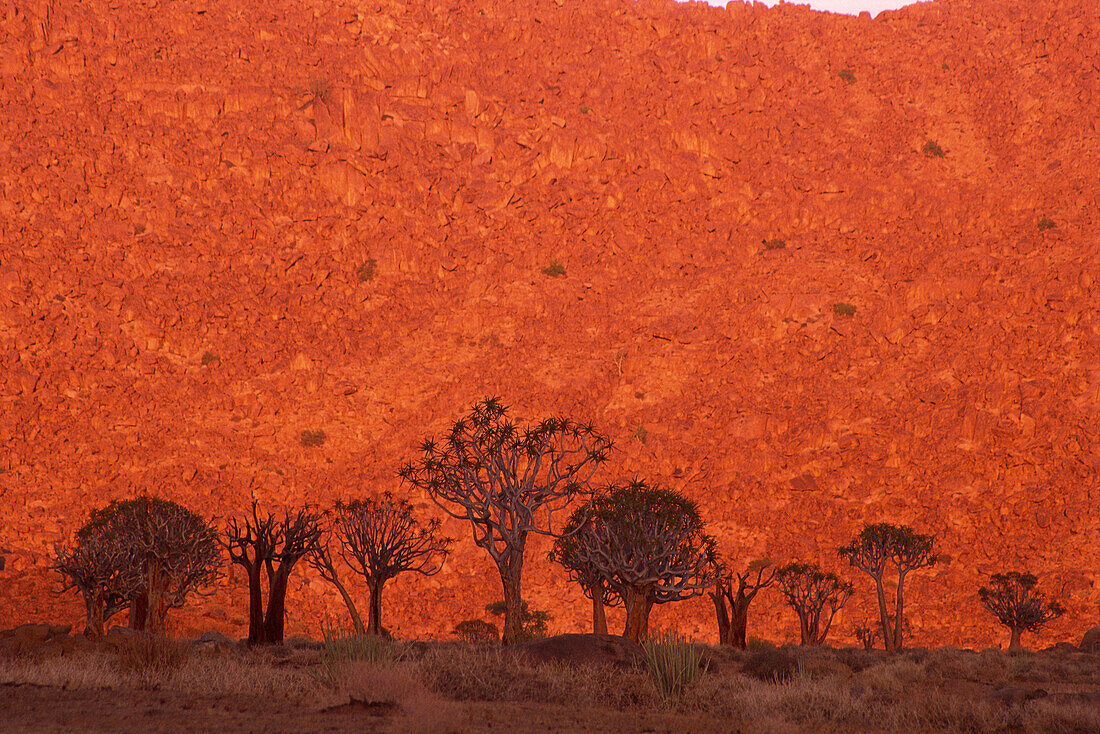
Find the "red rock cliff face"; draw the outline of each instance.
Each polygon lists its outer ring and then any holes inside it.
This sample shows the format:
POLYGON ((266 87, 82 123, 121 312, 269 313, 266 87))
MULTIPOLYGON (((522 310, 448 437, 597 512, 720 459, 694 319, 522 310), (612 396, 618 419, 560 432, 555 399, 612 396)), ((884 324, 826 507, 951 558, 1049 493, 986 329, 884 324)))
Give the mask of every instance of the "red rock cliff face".
MULTIPOLYGON (((838 641, 872 616, 870 582, 838 564, 834 550, 869 521, 903 522, 937 536, 950 564, 912 577, 907 609, 919 644, 989 645, 1003 640, 974 594, 988 572, 1027 567, 1071 610, 1043 640, 1073 639, 1098 613, 1100 554, 1100 213, 1100 45, 1092 0, 934 2, 868 19, 732 3, 726 8, 617 0, 377 2, 7 1, 0 4, 0 496, 7 567, 0 582, 0 623, 80 617, 77 599, 56 597, 47 554, 101 504, 147 490, 221 517, 242 512, 253 495, 270 508, 331 501, 388 489, 410 496, 425 516, 439 511, 394 477, 398 464, 481 396, 499 394, 522 417, 561 413, 599 425, 620 447, 600 481, 643 475, 696 497, 728 556, 816 560, 854 579, 858 593, 836 623, 838 641), (324 430, 323 446, 302 446, 302 430, 324 430), (552 261, 564 266, 563 278, 542 273, 552 261), (933 140, 944 156, 921 152, 933 140)), ((501 594, 489 563, 460 522, 445 529, 461 540, 442 574, 430 579, 401 578, 388 589, 384 622, 401 635, 442 636, 501 594)), ((534 542, 524 580, 530 603, 554 613, 553 630, 584 630, 589 608, 534 542)), ((243 630, 247 606, 239 572, 176 615, 178 630, 243 630)), ((311 632, 342 607, 320 580, 300 573, 292 590, 290 629, 311 632)), ((709 601, 658 607, 653 623, 714 639, 709 601)), ((750 635, 794 638, 795 618, 767 591, 752 614, 750 635)))

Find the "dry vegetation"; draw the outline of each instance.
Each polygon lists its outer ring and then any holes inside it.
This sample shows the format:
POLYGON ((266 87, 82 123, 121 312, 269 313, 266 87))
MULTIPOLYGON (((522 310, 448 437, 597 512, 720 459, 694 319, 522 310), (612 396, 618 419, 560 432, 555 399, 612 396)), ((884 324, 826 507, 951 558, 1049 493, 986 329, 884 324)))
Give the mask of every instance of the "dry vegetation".
POLYGON ((1010 655, 999 651, 913 650, 890 655, 877 651, 758 647, 754 652, 696 646, 703 674, 678 697, 661 696, 645 666, 633 668, 531 664, 499 646, 458 643, 397 643, 339 644, 296 641, 284 646, 252 649, 232 644, 200 644, 127 634, 105 644, 47 648, 0 657, 0 703, 17 731, 31 731, 73 720, 93 729, 124 728, 129 716, 146 715, 149 731, 248 725, 270 731, 311 729, 401 731, 566 731, 579 729, 677 731, 978 731, 1083 732, 1100 730, 1100 666, 1096 655, 1066 651, 1010 655))

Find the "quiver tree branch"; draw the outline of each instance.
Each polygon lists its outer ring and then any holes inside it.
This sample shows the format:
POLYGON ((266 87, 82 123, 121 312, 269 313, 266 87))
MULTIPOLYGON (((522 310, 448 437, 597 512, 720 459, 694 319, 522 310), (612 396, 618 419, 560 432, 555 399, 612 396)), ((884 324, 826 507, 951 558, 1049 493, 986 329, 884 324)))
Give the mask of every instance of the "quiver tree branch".
POLYGON ((257 503, 253 500, 250 517, 246 517, 243 528, 237 519, 231 519, 226 530, 225 541, 232 561, 246 569, 249 581, 249 645, 281 643, 284 637, 285 615, 285 599, 289 578, 294 566, 303 558, 315 553, 323 531, 320 525, 320 513, 309 508, 301 508, 293 514, 286 513, 281 521, 270 514, 260 517, 257 503), (266 613, 263 605, 261 580, 264 574, 268 579, 268 596, 266 613))
POLYGON ((615 597, 623 600, 627 614, 625 636, 639 642, 648 635, 648 617, 653 604, 677 601, 703 594, 717 579, 715 542, 704 530, 696 504, 675 491, 649 487, 643 482, 636 480, 625 485, 609 487, 606 493, 596 496, 572 516, 580 527, 556 542, 554 554, 559 561, 566 560, 572 575, 578 572, 597 575, 615 597))
POLYGON ((789 605, 794 609, 799 618, 802 645, 822 645, 838 610, 846 603, 852 592, 852 584, 842 581, 835 573, 825 572, 816 565, 803 563, 790 563, 779 569, 776 574, 781 592, 789 605))
POLYGON ((439 572, 452 540, 439 535, 440 523, 436 518, 423 525, 413 517, 411 504, 386 492, 381 497, 336 504, 333 531, 340 544, 340 555, 348 566, 366 579, 370 595, 370 602, 367 632, 377 635, 382 633, 381 614, 382 591, 386 582, 407 571, 431 577, 439 572))
POLYGON ((983 604, 1001 623, 1009 628, 1011 633, 1009 651, 1018 651, 1023 649, 1020 638, 1023 631, 1038 632, 1052 620, 1064 614, 1065 610, 1057 601, 1047 601, 1045 595, 1035 590, 1038 581, 1034 575, 1026 572, 1009 572, 1001 574, 993 574, 990 578, 990 586, 980 588, 978 594, 983 604))
POLYGON ((330 539, 331 533, 325 533, 318 543, 317 549, 308 559, 309 566, 317 571, 321 578, 334 586, 340 594, 349 614, 354 632, 361 635, 366 633, 366 629, 356 606, 346 587, 340 579, 330 551, 330 539))
POLYGON ((500 573, 505 603, 504 644, 510 644, 522 638, 522 603, 521 582, 524 551, 529 533, 554 534, 554 515, 575 499, 589 496, 587 482, 608 456, 612 443, 589 424, 579 424, 565 418, 553 418, 522 428, 507 417, 507 408, 497 398, 489 398, 474 405, 469 415, 456 422, 442 443, 429 438, 420 445, 420 458, 401 467, 399 476, 427 492, 430 498, 450 516, 470 522, 475 543, 489 553, 500 573))
POLYGON ((775 579, 776 571, 770 559, 760 559, 750 562, 745 571, 735 572, 722 562, 716 566, 717 576, 715 587, 708 592, 715 606, 718 624, 720 644, 727 644, 742 649, 747 648, 747 623, 749 606, 759 591, 771 585, 775 579))

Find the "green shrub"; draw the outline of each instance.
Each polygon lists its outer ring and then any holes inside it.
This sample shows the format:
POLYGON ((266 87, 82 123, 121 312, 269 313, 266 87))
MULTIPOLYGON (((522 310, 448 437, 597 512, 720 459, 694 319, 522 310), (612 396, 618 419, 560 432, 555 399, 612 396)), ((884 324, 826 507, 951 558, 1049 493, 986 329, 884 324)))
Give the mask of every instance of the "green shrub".
POLYGON ((856 307, 851 304, 843 302, 834 303, 834 313, 843 317, 852 317, 856 312, 856 307))
POLYGON ((494 643, 499 642, 500 638, 499 630, 492 623, 479 619, 468 619, 456 624, 453 633, 461 640, 468 643, 494 643))
POLYGON ((649 638, 643 645, 648 670, 652 681, 663 702, 668 705, 677 703, 685 691, 694 685, 707 670, 708 666, 695 645, 672 632, 667 632, 649 638))
POLYGON ((565 276, 566 272, 564 266, 556 260, 552 260, 549 265, 541 269, 541 272, 547 276, 556 278, 565 276))
POLYGON ((348 665, 357 662, 363 662, 374 666, 391 667, 404 660, 409 652, 407 646, 381 635, 361 634, 348 630, 341 630, 322 624, 323 637, 320 661, 316 669, 309 671, 310 676, 328 688, 336 688, 341 680, 348 665))
POLYGON ((362 282, 366 282, 371 281, 375 277, 377 265, 377 259, 371 258, 360 265, 356 272, 359 280, 362 282))
POLYGON ((582 114, 589 114, 591 111, 591 107, 587 105, 581 105, 579 109, 582 114))
MULTIPOLYGON (((526 640, 544 638, 548 635, 548 622, 553 618, 548 611, 530 609, 526 601, 522 601, 521 610, 522 637, 526 640)), ((498 601, 486 605, 485 611, 496 616, 504 617, 505 611, 505 601, 498 601)))
POLYGON ((763 239, 763 244, 766 250, 778 250, 783 249, 787 246, 785 240, 779 238, 763 239))
POLYGON ((209 351, 205 351, 201 357, 201 363, 204 367, 217 362, 220 362, 220 358, 216 355, 209 351))
POLYGON ((1054 228, 1056 225, 1054 221, 1048 217, 1044 216, 1039 219, 1037 226, 1039 231, 1043 231, 1054 228))
POLYGON ((922 148, 923 154, 928 157, 939 157, 941 158, 945 156, 945 152, 941 146, 934 140, 928 140, 922 148))
POLYGON ((845 68, 840 71, 837 76, 844 81, 849 85, 855 83, 856 79, 854 72, 850 69, 845 68))
POLYGON ((321 446, 327 438, 326 433, 322 430, 312 430, 304 429, 300 435, 300 439, 302 446, 311 447, 321 446))

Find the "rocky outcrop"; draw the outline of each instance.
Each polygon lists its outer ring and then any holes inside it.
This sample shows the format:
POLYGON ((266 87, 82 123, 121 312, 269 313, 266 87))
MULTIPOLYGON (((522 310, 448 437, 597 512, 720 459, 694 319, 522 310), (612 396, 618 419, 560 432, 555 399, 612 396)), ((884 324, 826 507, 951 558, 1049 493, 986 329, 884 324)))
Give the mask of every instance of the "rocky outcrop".
MULTIPOLYGON (((244 512, 252 496, 272 508, 390 490, 409 497, 422 516, 442 513, 394 477, 399 464, 476 400, 496 393, 526 418, 565 413, 610 433, 619 447, 598 482, 638 475, 691 494, 730 558, 812 559, 842 572, 834 551, 868 521, 904 522, 936 535, 951 564, 911 575, 906 607, 915 644, 989 645, 1002 636, 974 593, 989 573, 1027 567, 1070 609, 1042 638, 1077 642, 1081 613, 1100 604, 1098 287, 1100 105, 1094 61, 1100 48, 1091 0, 929 2, 869 19, 734 2, 723 8, 649 0, 471 0, 343 2, 0 0, 0 504, 4 509, 0 626, 36 619, 81 620, 79 599, 54 597, 49 552, 102 503, 148 490, 221 518, 244 512)), ((442 636, 500 596, 492 565, 460 521, 445 520, 445 533, 460 540, 440 575, 399 580, 386 590, 386 622, 399 635, 442 636)), ((543 538, 533 540, 524 573, 527 600, 554 615, 553 632, 587 629, 588 603, 549 562, 543 538)), ((180 635, 246 627, 247 599, 240 573, 231 572, 216 593, 173 613, 180 635)), ((344 607, 331 588, 302 569, 291 580, 289 632, 310 632, 344 607)), ((705 598, 656 608, 653 622, 699 638, 714 637, 713 611, 705 598)), ((777 594, 765 592, 752 606, 750 635, 789 639, 798 627, 777 594)), ((869 581, 853 576, 857 590, 829 637, 851 642, 851 629, 877 614, 869 581)))

